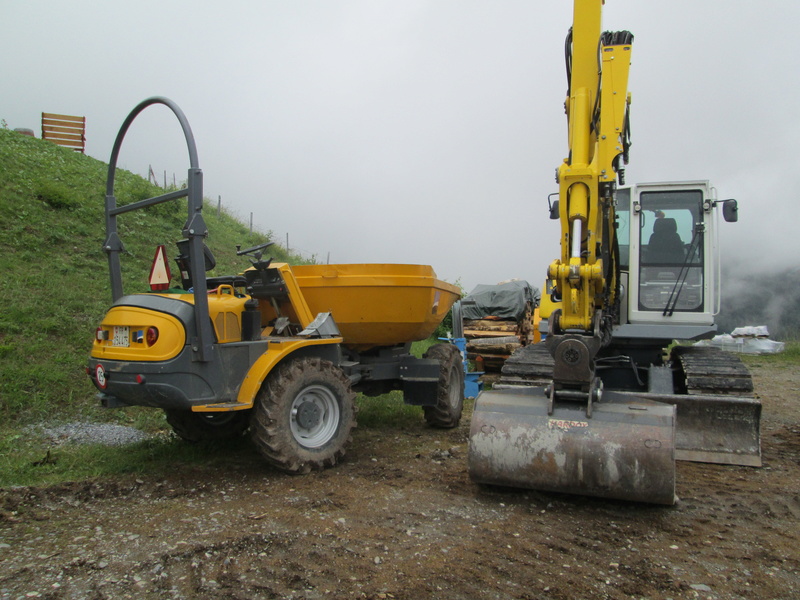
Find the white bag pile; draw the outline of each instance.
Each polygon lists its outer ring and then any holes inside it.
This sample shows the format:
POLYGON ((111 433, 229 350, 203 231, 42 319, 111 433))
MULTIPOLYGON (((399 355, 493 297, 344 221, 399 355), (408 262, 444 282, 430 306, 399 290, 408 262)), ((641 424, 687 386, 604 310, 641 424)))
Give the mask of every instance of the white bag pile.
POLYGON ((785 344, 781 342, 770 340, 767 326, 746 326, 734 329, 732 333, 719 335, 710 340, 699 341, 694 345, 701 346, 717 347, 726 351, 747 354, 770 354, 779 353, 784 350, 785 344))

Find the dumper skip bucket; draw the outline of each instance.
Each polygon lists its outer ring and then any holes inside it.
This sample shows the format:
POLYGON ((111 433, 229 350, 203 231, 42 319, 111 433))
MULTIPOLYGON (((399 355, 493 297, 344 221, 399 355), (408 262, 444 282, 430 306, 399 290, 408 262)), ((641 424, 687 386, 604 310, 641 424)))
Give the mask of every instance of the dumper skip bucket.
POLYGON ((611 392, 605 392, 602 402, 594 404, 591 418, 587 418, 584 404, 570 402, 556 403, 552 414, 548 414, 548 400, 542 388, 484 391, 477 398, 471 424, 468 462, 470 478, 479 483, 668 505, 675 504, 675 406, 611 392))

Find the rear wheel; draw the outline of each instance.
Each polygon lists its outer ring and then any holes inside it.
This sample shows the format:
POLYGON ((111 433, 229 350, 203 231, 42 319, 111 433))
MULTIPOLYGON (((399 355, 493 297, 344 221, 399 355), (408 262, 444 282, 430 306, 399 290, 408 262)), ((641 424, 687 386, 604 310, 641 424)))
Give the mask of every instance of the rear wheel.
POLYGON ((249 425, 250 411, 239 411, 204 413, 199 413, 186 410, 170 409, 165 409, 166 420, 181 439, 192 443, 215 441, 241 436, 247 429, 249 425))
POLYGON ((455 428, 459 423, 463 408, 464 392, 464 374, 462 358, 458 348, 450 344, 437 344, 428 349, 423 358, 439 360, 440 366, 440 371, 437 389, 437 402, 435 406, 424 406, 424 418, 429 425, 440 428, 455 428))
POLYGON ((350 387, 350 380, 330 362, 315 358, 295 359, 280 367, 268 376, 258 396, 251 420, 251 435, 262 456, 272 465, 288 473, 305 473, 335 465, 345 453, 355 421, 355 396, 350 387))

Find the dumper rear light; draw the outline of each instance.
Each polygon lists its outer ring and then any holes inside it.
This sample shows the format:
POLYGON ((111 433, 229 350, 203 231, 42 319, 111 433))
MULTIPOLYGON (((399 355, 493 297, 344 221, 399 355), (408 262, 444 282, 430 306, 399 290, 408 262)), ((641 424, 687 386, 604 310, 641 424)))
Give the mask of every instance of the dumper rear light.
POLYGON ((109 338, 109 331, 100 327, 98 327, 96 331, 96 340, 101 342, 103 341, 107 341, 109 338))
POLYGON ((146 332, 145 338, 147 346, 152 346, 158 341, 159 335, 159 330, 155 327, 149 327, 146 332))

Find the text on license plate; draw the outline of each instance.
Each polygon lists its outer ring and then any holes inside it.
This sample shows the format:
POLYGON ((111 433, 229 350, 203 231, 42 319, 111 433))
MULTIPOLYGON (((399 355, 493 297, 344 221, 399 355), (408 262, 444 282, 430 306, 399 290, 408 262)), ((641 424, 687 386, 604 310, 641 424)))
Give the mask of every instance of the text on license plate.
POLYGON ((129 326, 114 326, 113 331, 112 346, 120 346, 129 347, 129 326))

